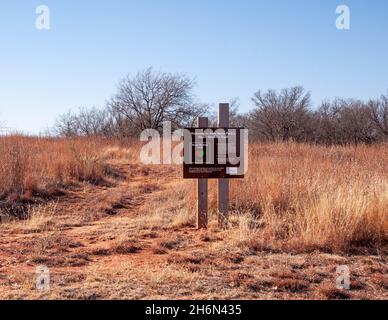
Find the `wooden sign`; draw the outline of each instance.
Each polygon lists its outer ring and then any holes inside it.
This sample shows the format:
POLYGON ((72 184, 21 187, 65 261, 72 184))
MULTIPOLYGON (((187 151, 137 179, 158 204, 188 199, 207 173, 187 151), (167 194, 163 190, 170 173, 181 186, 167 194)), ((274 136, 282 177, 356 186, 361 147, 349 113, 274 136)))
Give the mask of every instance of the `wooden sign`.
POLYGON ((184 179, 239 179, 244 178, 245 172, 245 135, 246 129, 240 128, 188 128, 185 130, 184 155, 184 179))
POLYGON ((198 179, 197 184, 197 229, 207 228, 208 224, 208 179, 218 179, 218 220, 220 228, 227 228, 229 223, 229 179, 243 178, 247 169, 248 163, 248 130, 241 128, 229 128, 229 104, 219 104, 218 128, 212 128, 208 127, 208 118, 198 118, 197 124, 197 128, 187 128, 184 132, 184 163, 183 170, 185 179, 198 179))

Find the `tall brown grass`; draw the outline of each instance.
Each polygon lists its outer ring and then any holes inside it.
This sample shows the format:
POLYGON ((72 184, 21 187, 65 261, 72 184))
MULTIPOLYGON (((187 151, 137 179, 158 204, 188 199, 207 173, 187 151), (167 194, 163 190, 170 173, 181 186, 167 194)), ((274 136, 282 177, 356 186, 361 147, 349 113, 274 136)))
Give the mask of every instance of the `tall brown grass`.
POLYGON ((84 182, 99 183, 109 174, 110 170, 107 160, 117 156, 117 149, 121 152, 118 156, 122 156, 123 149, 121 141, 116 141, 93 138, 62 139, 56 138, 40 138, 20 136, 0 137, 0 199, 10 198, 14 200, 23 197, 30 197, 35 193, 46 193, 58 187, 63 187, 76 182, 84 182))
POLYGON ((388 145, 366 146, 327 147, 289 143, 290 144, 255 144, 250 146, 250 165, 248 174, 245 180, 232 183, 232 206, 239 219, 240 236, 251 243, 260 238, 263 246, 275 243, 294 249, 311 250, 318 249, 332 251, 345 251, 355 247, 371 247, 376 249, 387 243, 388 237, 388 145))
MULTIPOLYGON (((281 247, 290 250, 309 250, 346 251, 360 247, 378 250, 386 246, 388 239, 388 145, 329 147, 291 143, 266 144, 252 143, 250 147, 249 171, 245 179, 231 182, 231 209, 233 213, 231 228, 226 234, 230 240, 240 247, 257 250, 268 246, 281 247)), ((63 187, 76 182, 100 183, 111 173, 112 160, 128 165, 138 161, 141 143, 133 141, 116 141, 93 138, 81 139, 52 139, 12 136, 0 138, 0 212, 2 202, 10 202, 23 198, 33 198, 35 194, 49 194, 58 187, 63 187)), ((184 214, 180 219, 179 225, 185 226, 194 217, 195 195, 190 181, 180 181, 176 187, 183 192, 172 192, 170 199, 172 205, 186 201, 184 214)), ((216 208, 216 186, 213 180, 210 185, 210 208, 216 208)), ((143 219, 149 226, 156 210, 143 219)), ((148 206, 152 207, 153 203, 150 199, 148 206)), ((154 183, 159 183, 156 175, 154 183)))

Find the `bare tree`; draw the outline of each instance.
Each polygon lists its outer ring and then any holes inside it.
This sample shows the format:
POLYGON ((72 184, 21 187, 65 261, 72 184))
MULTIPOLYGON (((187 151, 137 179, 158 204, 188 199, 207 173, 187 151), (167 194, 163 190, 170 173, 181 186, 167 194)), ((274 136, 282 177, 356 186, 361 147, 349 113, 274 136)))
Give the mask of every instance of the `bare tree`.
POLYGON ((368 104, 371 119, 376 127, 379 131, 379 132, 387 137, 388 137, 388 94, 386 95, 382 95, 381 99, 377 100, 370 100, 368 104))
POLYGON ((58 135, 66 137, 73 137, 79 135, 79 132, 77 122, 77 116, 70 111, 66 112, 68 113, 59 116, 59 117, 56 121, 54 128, 54 130, 58 135))
POLYGON ((123 138, 136 136, 138 133, 138 129, 135 129, 139 126, 134 126, 133 123, 134 120, 130 121, 127 117, 123 116, 121 112, 118 112, 116 108, 112 108, 109 104, 106 109, 109 115, 108 120, 108 124, 107 129, 104 135, 111 137, 123 138))
POLYGON ((80 108, 78 113, 76 115, 70 111, 63 115, 58 118, 56 122, 55 129, 56 133, 62 136, 72 137, 73 136, 82 136, 103 135, 107 136, 111 135, 112 127, 111 129, 112 124, 111 121, 110 116, 107 110, 94 108, 88 109, 84 108, 80 108))
POLYGON ((351 99, 336 99, 330 102, 331 101, 324 101, 315 116, 317 127, 315 135, 315 142, 329 144, 346 144, 371 143, 378 140, 378 133, 370 117, 370 111, 367 106, 363 101, 351 99))
POLYGON ((323 102, 316 112, 314 114, 314 120, 315 130, 313 140, 314 142, 324 144, 330 145, 338 143, 342 138, 342 134, 339 126, 340 120, 340 112, 341 108, 339 100, 335 100, 331 102, 327 100, 323 102))
POLYGON ((369 117, 369 111, 366 105, 362 101, 350 99, 351 100, 343 100, 340 112, 340 118, 339 127, 343 135, 345 143, 352 143, 356 144, 361 143, 371 143, 377 140, 377 133, 372 122, 369 117))
POLYGON ((146 70, 138 73, 133 77, 128 76, 121 81, 119 85, 117 94, 113 97, 109 103, 109 107, 114 113, 122 116, 135 128, 139 131, 146 129, 160 129, 163 121, 170 121, 176 126, 185 126, 193 123, 196 117, 205 111, 202 105, 195 103, 192 92, 194 85, 193 81, 186 76, 181 74, 155 73, 152 68, 146 70))
POLYGON ((89 109, 81 108, 78 114, 77 119, 77 126, 80 133, 82 135, 88 136, 93 135, 98 135, 103 133, 106 124, 107 114, 105 110, 100 110, 96 108, 89 109))
MULTIPOLYGON (((271 90, 265 92, 257 91, 252 99, 256 108, 247 114, 239 113, 239 102, 237 98, 230 100, 230 127, 248 127, 252 137, 267 141, 285 141, 310 142, 322 144, 348 144, 371 143, 388 139, 388 93, 379 99, 371 100, 367 103, 361 100, 337 98, 332 101, 324 101, 316 111, 311 110, 310 94, 302 87, 291 87, 278 92, 271 90)), ((117 92, 103 109, 91 108, 92 109, 80 108, 77 114, 69 112, 59 117, 56 123, 55 130, 57 134, 64 136, 84 136, 97 135, 122 138, 137 136, 143 129, 155 129, 160 130, 164 121, 171 121, 173 125, 172 129, 195 126, 196 117, 204 115, 208 115, 213 126, 217 123, 217 112, 209 112, 211 106, 197 103, 194 98, 193 92, 194 82, 185 75, 155 72, 150 68, 137 73, 134 77, 127 76, 119 83, 117 92)))
POLYGON ((298 141, 306 140, 311 129, 311 115, 309 110, 310 104, 310 93, 305 91, 303 87, 293 87, 288 89, 283 89, 279 94, 273 90, 269 90, 264 93, 260 91, 254 94, 253 101, 256 108, 250 115, 250 126, 254 133, 267 139, 272 141, 277 140, 287 141, 291 139, 298 141))

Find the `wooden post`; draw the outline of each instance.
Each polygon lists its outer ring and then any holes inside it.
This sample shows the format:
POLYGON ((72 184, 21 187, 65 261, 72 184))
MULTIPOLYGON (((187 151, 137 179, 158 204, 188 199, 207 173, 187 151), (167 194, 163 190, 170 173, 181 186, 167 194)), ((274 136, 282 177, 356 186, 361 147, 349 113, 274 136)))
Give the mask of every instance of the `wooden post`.
MULTIPOLYGON (((228 224, 228 214, 229 192, 229 179, 219 179, 218 184, 218 213, 219 217, 218 220, 220 228, 226 228, 228 224)), ((218 127, 227 128, 229 127, 229 104, 219 104, 218 123, 218 127)))
MULTIPOLYGON (((197 220, 197 229, 204 229, 208 227, 208 179, 198 179, 197 193, 198 193, 197 197, 198 201, 197 220)), ((208 118, 202 117, 197 118, 197 128, 207 128, 209 124, 208 122, 208 118)))

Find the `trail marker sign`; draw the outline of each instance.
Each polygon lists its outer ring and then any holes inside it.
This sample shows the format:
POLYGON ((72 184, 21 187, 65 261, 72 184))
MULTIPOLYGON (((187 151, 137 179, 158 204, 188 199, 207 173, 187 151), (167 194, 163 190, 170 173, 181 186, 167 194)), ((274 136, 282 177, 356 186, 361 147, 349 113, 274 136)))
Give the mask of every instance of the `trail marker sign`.
POLYGON ((247 136, 246 129, 240 128, 185 128, 184 147, 184 179, 240 179, 245 177, 245 166, 247 158, 245 152, 245 148, 247 136))
POLYGON ((208 179, 218 179, 218 219, 220 228, 226 228, 228 225, 229 211, 229 179, 243 179, 248 167, 248 130, 241 128, 229 128, 229 104, 220 104, 219 108, 218 123, 218 128, 208 127, 208 118, 198 118, 197 124, 197 128, 188 128, 184 130, 184 159, 183 174, 185 179, 198 179, 197 186, 197 229, 207 228, 208 220, 208 179))

